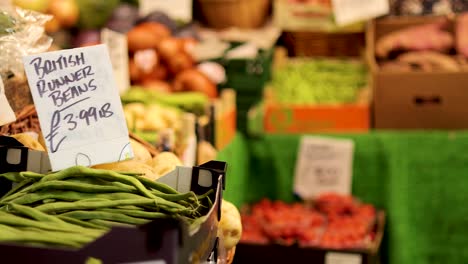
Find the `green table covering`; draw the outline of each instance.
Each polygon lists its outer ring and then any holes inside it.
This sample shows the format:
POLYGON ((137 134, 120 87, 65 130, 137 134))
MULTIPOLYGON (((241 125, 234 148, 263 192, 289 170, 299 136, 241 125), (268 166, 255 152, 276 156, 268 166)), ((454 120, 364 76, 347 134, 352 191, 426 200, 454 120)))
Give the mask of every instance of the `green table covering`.
MULTIPOLYGON (((468 263, 468 132, 437 132, 374 132, 366 134, 332 135, 335 137, 354 139, 355 149, 353 179, 353 194, 365 201, 373 204, 387 211, 387 226, 382 251, 384 263, 398 264, 457 263, 468 263)), ((300 136, 292 135, 269 135, 255 139, 248 139, 239 133, 231 144, 220 152, 219 159, 226 160, 229 164, 227 187, 224 197, 239 206, 246 203, 254 202, 264 197, 289 201, 295 200, 292 189, 295 162, 300 136)))

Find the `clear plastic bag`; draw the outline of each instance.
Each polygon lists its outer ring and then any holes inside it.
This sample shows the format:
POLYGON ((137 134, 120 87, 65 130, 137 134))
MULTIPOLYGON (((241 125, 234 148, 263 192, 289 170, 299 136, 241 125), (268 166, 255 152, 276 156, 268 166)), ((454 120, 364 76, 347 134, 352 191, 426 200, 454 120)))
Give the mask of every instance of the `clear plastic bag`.
POLYGON ((50 47, 52 43, 52 38, 46 35, 44 24, 52 18, 51 16, 32 11, 14 7, 7 5, 0 5, 0 55, 0 73, 11 75, 24 75, 24 70, 22 60, 23 56, 47 51, 50 47))
POLYGON ((44 52, 48 50, 52 43, 52 38, 48 37, 45 32, 45 23, 52 18, 51 16, 35 12, 14 7, 15 6, 0 3, 0 75, 4 84, 6 97, 12 107, 14 112, 18 112, 28 105, 34 104, 25 74, 22 60, 23 56, 44 52))

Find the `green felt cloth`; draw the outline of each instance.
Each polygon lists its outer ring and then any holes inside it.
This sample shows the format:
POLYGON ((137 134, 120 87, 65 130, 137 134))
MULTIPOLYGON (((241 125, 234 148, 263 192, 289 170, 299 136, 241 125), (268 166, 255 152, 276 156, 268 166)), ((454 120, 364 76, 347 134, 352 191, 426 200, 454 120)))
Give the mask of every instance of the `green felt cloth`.
MULTIPOLYGON (((333 136, 353 139, 355 143, 353 182, 353 194, 362 199, 386 210, 387 214, 387 228, 382 249, 384 263, 398 264, 455 263, 468 263, 468 176, 468 132, 374 132, 369 134, 339 135, 333 136)), ((295 162, 300 136, 290 135, 270 135, 257 139, 247 139, 239 134, 231 145, 220 153, 220 159, 228 161, 230 166, 225 197, 239 206, 243 204, 256 201, 264 197, 291 201, 295 199, 292 189, 295 162)))

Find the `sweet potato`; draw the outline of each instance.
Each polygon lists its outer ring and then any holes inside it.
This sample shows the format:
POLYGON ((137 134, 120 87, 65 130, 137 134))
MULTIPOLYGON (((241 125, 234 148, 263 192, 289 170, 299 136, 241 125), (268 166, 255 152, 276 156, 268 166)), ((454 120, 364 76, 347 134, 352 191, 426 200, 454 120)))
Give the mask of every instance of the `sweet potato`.
POLYGON ((410 64, 396 61, 389 61, 391 62, 386 62, 380 65, 380 70, 386 72, 410 72, 413 70, 410 64))
POLYGON ((460 66, 455 59, 447 55, 432 51, 420 51, 418 52, 409 52, 399 56, 397 59, 399 62, 403 62, 412 65, 418 65, 421 69, 426 70, 435 70, 439 69, 449 71, 460 71, 460 66))
POLYGON ((443 29, 447 26, 447 21, 444 21, 410 27, 390 33, 380 38, 377 42, 375 50, 377 56, 381 58, 387 58, 392 51, 400 50, 407 51, 419 51, 428 50, 444 52, 453 47, 454 43, 452 35, 443 29))
POLYGON ((456 37, 456 48, 458 53, 468 58, 468 13, 464 13, 460 15, 459 15, 456 21, 455 31, 456 37))

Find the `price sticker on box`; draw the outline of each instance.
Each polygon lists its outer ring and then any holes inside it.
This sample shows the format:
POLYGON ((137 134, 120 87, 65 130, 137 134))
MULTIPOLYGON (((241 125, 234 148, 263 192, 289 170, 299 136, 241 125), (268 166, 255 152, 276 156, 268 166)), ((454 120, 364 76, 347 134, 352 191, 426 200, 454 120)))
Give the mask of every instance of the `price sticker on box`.
POLYGON ((144 16, 154 11, 160 11, 166 14, 173 19, 188 22, 192 21, 192 14, 193 4, 192 0, 140 0, 139 5, 140 15, 144 16))
POLYGON ((3 81, 0 77, 0 126, 6 124, 16 121, 16 117, 14 112, 10 105, 8 100, 5 94, 5 90, 3 82, 3 81))
POLYGON ((304 199, 313 199, 322 193, 332 192, 346 195, 351 193, 352 175, 352 168, 354 149, 354 144, 352 140, 327 138, 321 137, 308 136, 302 138, 298 154, 295 171, 294 190, 298 195, 304 199))
POLYGON ((358 254, 344 253, 332 252, 328 252, 325 256, 325 264, 362 264, 362 256, 358 254))
POLYGON ((56 171, 76 165, 88 166, 125 160, 133 157, 133 152, 130 146, 128 132, 120 99, 108 51, 105 45, 98 45, 88 47, 50 52, 27 56, 23 58, 23 62, 31 91, 38 114, 40 124, 45 140, 51 163, 52 170, 56 171))
POLYGON ((340 26, 345 26, 357 22, 359 22, 385 15, 389 13, 390 9, 389 0, 332 0, 333 8, 334 15, 336 24, 340 26))
POLYGON ((130 85, 128 53, 127 39, 126 35, 112 30, 106 29, 101 30, 101 37, 102 43, 107 45, 109 52, 110 57, 114 72, 114 75, 120 94, 124 93, 129 89, 130 85))

